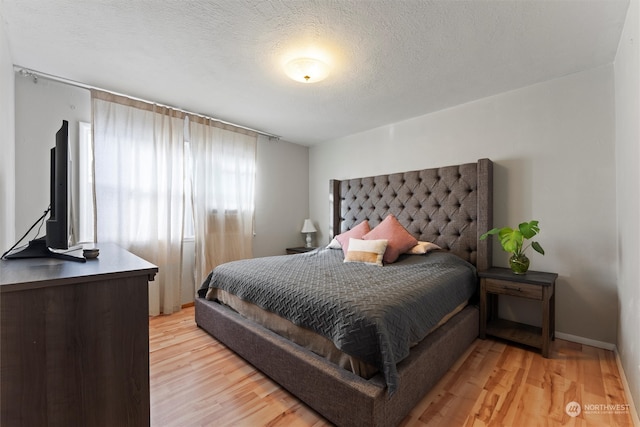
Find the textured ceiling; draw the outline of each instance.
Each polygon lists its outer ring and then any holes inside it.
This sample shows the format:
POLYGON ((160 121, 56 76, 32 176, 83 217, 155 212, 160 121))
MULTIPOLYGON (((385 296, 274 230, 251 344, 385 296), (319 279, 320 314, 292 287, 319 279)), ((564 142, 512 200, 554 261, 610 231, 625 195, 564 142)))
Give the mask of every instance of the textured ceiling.
POLYGON ((14 64, 82 83, 186 109, 281 136, 284 140, 309 145, 395 122, 564 75, 611 63, 614 59, 629 0, 522 0, 506 1, 288 0, 260 1, 236 0, 140 0, 0 0, 0 15, 4 23, 14 64), (283 61, 312 49, 328 53, 332 71, 327 79, 313 85, 289 81, 282 69, 283 61))

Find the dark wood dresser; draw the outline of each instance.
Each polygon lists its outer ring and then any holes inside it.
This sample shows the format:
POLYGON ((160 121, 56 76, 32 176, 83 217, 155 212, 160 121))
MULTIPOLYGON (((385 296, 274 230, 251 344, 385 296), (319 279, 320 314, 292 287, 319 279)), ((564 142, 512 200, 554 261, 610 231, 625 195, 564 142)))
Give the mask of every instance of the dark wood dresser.
POLYGON ((101 244, 99 258, 82 263, 51 259, 0 260, 0 426, 149 426, 149 352, 148 329, 148 281, 153 279, 158 270, 156 266, 112 244, 101 244))

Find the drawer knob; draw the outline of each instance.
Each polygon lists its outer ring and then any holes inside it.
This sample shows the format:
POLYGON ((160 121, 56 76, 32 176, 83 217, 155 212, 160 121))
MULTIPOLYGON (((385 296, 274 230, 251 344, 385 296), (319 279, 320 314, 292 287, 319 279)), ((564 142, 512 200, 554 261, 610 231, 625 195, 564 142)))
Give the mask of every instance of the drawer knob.
POLYGON ((505 287, 506 290, 521 292, 522 291, 520 287, 506 286, 505 287))

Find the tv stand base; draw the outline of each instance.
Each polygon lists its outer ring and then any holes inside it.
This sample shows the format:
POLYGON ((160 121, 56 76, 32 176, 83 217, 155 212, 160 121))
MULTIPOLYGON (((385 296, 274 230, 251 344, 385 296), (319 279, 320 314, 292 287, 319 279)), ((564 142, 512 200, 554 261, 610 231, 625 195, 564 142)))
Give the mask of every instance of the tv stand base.
POLYGON ((67 253, 59 253, 53 251, 47 247, 45 238, 40 238, 29 241, 28 246, 25 248, 16 252, 6 255, 4 258, 9 260, 14 259, 39 258, 51 258, 79 262, 86 262, 86 259, 82 256, 78 257, 67 253))

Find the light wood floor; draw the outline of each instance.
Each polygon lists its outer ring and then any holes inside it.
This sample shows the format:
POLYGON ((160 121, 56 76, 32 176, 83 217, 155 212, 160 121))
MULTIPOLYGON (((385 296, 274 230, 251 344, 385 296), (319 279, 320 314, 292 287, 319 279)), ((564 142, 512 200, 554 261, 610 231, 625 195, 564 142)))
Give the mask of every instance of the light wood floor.
MULTIPOLYGON (((400 426, 518 426, 633 426, 630 409, 626 409, 627 402, 613 352, 560 340, 554 341, 551 359, 544 359, 537 352, 490 340, 477 340, 436 386, 408 415, 400 426), (571 401, 581 404, 582 412, 576 418, 568 416, 564 409, 571 401), (602 405, 618 405, 619 414, 602 405)), ((196 326, 194 322, 194 308, 190 307, 176 314, 150 318, 151 427, 224 426, 326 426, 330 424, 315 412, 196 326)))

